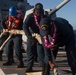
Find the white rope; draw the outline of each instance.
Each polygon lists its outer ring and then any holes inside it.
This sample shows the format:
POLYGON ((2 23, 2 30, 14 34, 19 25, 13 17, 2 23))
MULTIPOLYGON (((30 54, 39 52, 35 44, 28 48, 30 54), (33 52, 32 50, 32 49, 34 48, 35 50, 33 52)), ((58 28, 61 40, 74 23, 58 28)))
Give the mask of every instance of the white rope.
POLYGON ((5 45, 12 36, 12 34, 9 35, 9 36, 1 46, 0 49, 1 51, 3 49, 5 45))

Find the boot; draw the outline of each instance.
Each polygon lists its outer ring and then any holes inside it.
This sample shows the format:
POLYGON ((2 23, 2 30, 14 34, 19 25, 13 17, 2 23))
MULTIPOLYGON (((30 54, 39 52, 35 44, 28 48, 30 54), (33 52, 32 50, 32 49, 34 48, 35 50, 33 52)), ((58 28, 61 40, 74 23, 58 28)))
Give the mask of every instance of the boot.
POLYGON ((13 64, 14 62, 14 58, 12 61, 12 58, 8 58, 8 62, 7 60, 4 64, 3 62, 3 66, 9 66, 13 64))
POLYGON ((24 64, 23 61, 21 61, 18 66, 18 68, 24 68, 24 64))
POLYGON ((71 68, 72 72, 72 75, 76 75, 76 68, 71 68))
POLYGON ((12 62, 10 61, 6 61, 8 62, 3 63, 3 66, 8 66, 12 65, 12 62))
POLYGON ((44 75, 45 71, 45 65, 42 69, 42 75, 44 75))
POLYGON ((27 67, 25 72, 33 72, 33 71, 32 67, 27 67))
POLYGON ((43 68, 42 75, 50 75, 50 68, 49 64, 46 64, 43 68))

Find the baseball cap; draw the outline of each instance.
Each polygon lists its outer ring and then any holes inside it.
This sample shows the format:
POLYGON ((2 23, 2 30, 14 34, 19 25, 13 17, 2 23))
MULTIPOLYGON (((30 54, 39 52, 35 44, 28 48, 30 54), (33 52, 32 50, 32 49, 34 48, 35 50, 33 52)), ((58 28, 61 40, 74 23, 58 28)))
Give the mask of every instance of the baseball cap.
POLYGON ((48 18, 43 18, 40 22, 40 35, 43 36, 47 36, 49 33, 49 29, 51 28, 50 19, 48 18))
POLYGON ((35 6, 35 8, 34 8, 36 12, 43 13, 44 9, 43 10, 43 5, 41 3, 37 3, 35 6))

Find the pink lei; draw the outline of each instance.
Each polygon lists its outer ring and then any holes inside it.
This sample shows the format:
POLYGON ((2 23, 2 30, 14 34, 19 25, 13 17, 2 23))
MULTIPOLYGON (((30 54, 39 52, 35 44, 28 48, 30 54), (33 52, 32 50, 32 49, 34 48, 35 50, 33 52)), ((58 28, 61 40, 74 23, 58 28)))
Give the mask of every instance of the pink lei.
MULTIPOLYGON (((34 13, 34 17, 36 24, 40 30, 40 23, 39 25, 37 17, 34 13)), ((42 14, 41 16, 41 20, 43 18, 42 14)))
MULTIPOLYGON (((44 45, 46 48, 50 48, 54 45, 56 36, 56 27, 54 23, 53 24, 54 32, 53 33, 53 37, 51 38, 51 42, 49 42, 48 38, 49 40, 49 35, 47 36, 42 37, 44 38, 44 45)), ((51 36, 51 35, 50 34, 50 36, 51 36)))

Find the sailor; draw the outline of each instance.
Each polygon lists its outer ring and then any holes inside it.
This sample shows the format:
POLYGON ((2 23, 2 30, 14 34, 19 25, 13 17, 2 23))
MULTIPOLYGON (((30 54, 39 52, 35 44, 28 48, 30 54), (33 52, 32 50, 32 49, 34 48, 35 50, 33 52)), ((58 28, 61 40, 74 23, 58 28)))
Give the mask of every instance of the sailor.
POLYGON ((25 4, 23 2, 19 2, 17 5, 17 10, 21 11, 24 15, 26 11, 25 8, 25 4))
POLYGON ((6 47, 6 54, 8 59, 7 62, 3 63, 4 66, 11 65, 12 65, 11 59, 13 51, 14 48, 15 51, 15 55, 16 53, 17 58, 19 61, 18 69, 19 68, 23 68, 24 66, 24 64, 22 58, 23 58, 22 53, 21 47, 22 45, 22 35, 17 35, 16 29, 17 30, 22 30, 23 24, 23 14, 21 12, 17 12, 17 9, 13 6, 12 5, 9 9, 9 15, 6 17, 5 18, 2 22, 3 32, 5 35, 8 31, 13 30, 14 30, 12 38, 7 42, 6 47))
MULTIPOLYGON (((23 25, 23 29, 27 37, 27 62, 28 68, 27 66, 26 72, 32 72, 33 71, 32 67, 33 69, 34 61, 34 55, 36 51, 34 48, 34 45, 38 46, 37 47, 37 51, 40 67, 41 65, 43 71, 44 69, 45 63, 46 65, 47 70, 49 67, 48 63, 49 59, 48 60, 48 55, 45 55, 47 56, 45 58, 44 51, 46 54, 48 54, 47 53, 48 49, 46 52, 45 51, 45 50, 41 44, 34 38, 36 37, 32 37, 32 33, 38 33, 39 35, 40 24, 39 24, 41 19, 43 19, 43 18, 48 16, 44 15, 44 11, 43 6, 41 3, 37 3, 34 8, 33 12, 31 14, 27 15, 27 16, 25 20, 23 25)), ((48 69, 46 72, 46 75, 48 75, 47 72, 48 74, 48 69)))
MULTIPOLYGON (((53 49, 54 58, 56 58, 59 46, 60 47, 66 46, 65 47, 65 49, 67 57, 68 63, 72 71, 72 75, 76 75, 76 52, 75 41, 75 37, 73 28, 71 24, 65 19, 57 17, 58 18, 56 18, 53 20, 51 20, 47 18, 42 19, 40 22, 40 35, 41 35, 44 48, 46 48, 46 50, 50 50, 48 51, 52 50, 53 47, 54 51, 53 49)), ((49 63, 52 63, 52 58, 50 61, 49 59, 49 63)), ((50 59, 50 57, 48 58, 50 59)), ((49 53, 48 54, 49 56, 49 53)))

